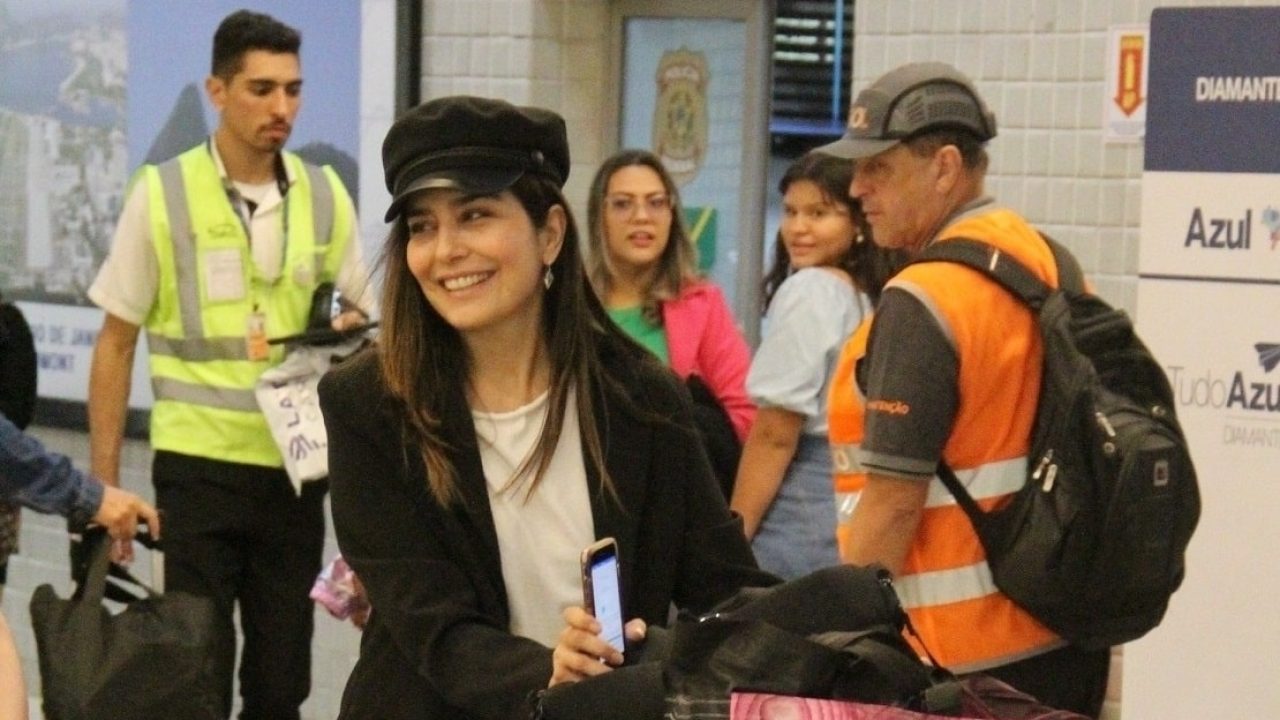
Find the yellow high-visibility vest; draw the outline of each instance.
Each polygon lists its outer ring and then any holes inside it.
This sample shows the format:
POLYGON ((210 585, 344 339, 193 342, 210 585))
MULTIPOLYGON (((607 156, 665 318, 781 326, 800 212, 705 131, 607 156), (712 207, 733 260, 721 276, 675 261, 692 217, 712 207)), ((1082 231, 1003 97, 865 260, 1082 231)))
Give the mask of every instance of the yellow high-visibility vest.
POLYGON ((285 196, 282 220, 284 256, 279 277, 270 282, 261 276, 253 261, 244 221, 233 204, 206 142, 169 161, 142 167, 136 180, 145 181, 149 199, 151 232, 159 267, 158 297, 145 322, 155 403, 151 411, 150 441, 154 449, 225 461, 273 467, 284 464, 255 398, 254 387, 261 373, 283 361, 284 348, 272 345, 268 359, 251 361, 246 340, 249 318, 256 310, 265 317, 265 331, 270 338, 304 331, 315 286, 335 279, 354 223, 346 190, 331 168, 311 166, 292 153, 281 153, 291 183, 285 196), (238 257, 243 293, 226 292, 228 279, 234 289, 238 257), (208 286, 215 276, 222 288, 208 286))

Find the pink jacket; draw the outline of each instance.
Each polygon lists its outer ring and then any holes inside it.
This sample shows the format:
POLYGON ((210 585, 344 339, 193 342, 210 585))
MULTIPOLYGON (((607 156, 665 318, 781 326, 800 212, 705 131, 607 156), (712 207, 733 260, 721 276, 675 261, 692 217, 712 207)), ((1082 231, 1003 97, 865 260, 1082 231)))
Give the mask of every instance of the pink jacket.
POLYGON ((686 285, 678 297, 662 304, 663 321, 666 332, 670 366, 682 379, 697 374, 706 384, 727 412, 740 441, 745 441, 755 417, 756 408, 746 393, 745 383, 750 363, 750 351, 719 288, 711 282, 703 280, 686 285))

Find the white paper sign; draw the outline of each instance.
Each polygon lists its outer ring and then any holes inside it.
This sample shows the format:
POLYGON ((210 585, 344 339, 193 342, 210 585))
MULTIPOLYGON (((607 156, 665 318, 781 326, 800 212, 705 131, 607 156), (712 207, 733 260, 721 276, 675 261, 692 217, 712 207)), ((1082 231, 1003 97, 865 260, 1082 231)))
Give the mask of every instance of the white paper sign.
POLYGON ((227 248, 203 252, 202 263, 207 299, 213 302, 236 301, 245 297, 244 267, 241 251, 237 248, 227 248))

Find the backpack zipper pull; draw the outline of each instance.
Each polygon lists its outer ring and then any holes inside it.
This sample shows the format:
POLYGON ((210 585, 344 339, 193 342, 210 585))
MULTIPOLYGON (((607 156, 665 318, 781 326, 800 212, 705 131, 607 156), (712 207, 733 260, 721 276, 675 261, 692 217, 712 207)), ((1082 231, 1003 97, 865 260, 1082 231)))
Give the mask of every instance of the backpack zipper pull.
POLYGON ((1049 464, 1045 479, 1042 485, 1042 491, 1047 493, 1052 490, 1056 476, 1058 467, 1056 464, 1049 464))
POLYGON ((1112 457, 1116 451, 1116 446, 1114 442, 1116 435, 1113 427, 1104 413, 1099 411, 1094 413, 1098 424, 1107 435, 1109 439, 1103 443, 1102 449, 1104 454, 1108 457, 1112 457))
POLYGON ((1106 433, 1111 438, 1115 438, 1116 434, 1112 426, 1104 413, 1099 411, 1095 413, 1095 417, 1099 425, 1106 433))
POLYGON ((1051 447, 1041 458, 1036 468, 1031 475, 1032 480, 1039 480, 1039 479, 1046 468, 1052 460, 1053 454, 1053 450, 1051 447))

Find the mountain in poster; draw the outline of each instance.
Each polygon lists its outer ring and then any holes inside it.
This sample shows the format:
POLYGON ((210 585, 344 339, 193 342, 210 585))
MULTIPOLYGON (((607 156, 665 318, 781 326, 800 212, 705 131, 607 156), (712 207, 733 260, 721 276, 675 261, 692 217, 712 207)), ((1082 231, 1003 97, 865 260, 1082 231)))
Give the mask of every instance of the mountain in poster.
POLYGON ((204 111, 199 91, 195 84, 188 84, 180 93, 163 127, 154 140, 143 161, 144 164, 157 164, 174 157, 204 140, 210 134, 204 116, 204 111))

